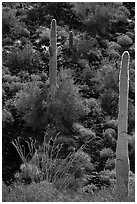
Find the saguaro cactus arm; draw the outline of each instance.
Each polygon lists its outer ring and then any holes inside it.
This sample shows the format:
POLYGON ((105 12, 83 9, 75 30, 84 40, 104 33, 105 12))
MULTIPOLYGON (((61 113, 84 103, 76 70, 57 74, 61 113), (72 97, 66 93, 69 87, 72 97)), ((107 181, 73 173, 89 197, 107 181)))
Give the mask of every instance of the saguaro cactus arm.
POLYGON ((122 56, 120 73, 119 78, 119 106, 118 125, 118 136, 116 152, 116 167, 117 187, 117 195, 120 201, 124 201, 128 195, 128 188, 129 168, 128 149, 127 124, 128 120, 128 102, 129 82, 129 61, 130 57, 128 52, 126 51, 125 51, 122 56))

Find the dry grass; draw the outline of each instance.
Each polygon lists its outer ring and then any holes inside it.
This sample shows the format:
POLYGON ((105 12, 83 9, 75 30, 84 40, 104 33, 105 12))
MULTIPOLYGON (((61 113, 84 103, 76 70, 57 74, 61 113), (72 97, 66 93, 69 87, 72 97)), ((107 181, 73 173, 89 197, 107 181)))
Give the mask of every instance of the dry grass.
MULTIPOLYGON (((3 182, 2 189, 3 192, 2 199, 3 202, 118 202, 118 199, 116 195, 116 187, 115 183, 109 187, 106 187, 100 190, 92 190, 96 188, 94 185, 89 185, 83 188, 82 178, 76 179, 74 175, 76 171, 80 169, 79 164, 81 160, 81 166, 83 169, 82 165, 88 162, 90 163, 89 157, 85 154, 81 153, 82 149, 78 152, 72 153, 65 158, 59 161, 57 160, 57 156, 59 152, 59 147, 55 149, 55 145, 54 143, 52 149, 49 148, 49 143, 46 148, 45 143, 44 144, 41 157, 38 153, 35 155, 30 163, 27 163, 27 159, 24 156, 21 147, 18 143, 14 143, 15 146, 19 154, 24 162, 22 169, 22 176, 31 178, 31 184, 27 185, 23 184, 22 182, 18 180, 11 186, 6 186, 3 182), (73 165, 74 169, 71 173, 69 172, 73 165), (56 156, 53 160, 53 155, 56 150, 56 156), (42 167, 40 170, 39 165, 40 160, 42 167), (39 181, 35 182, 39 176, 39 181)), ((135 202, 135 181, 134 174, 131 174, 129 181, 129 196, 126 202, 135 202)))
MULTIPOLYGON (((20 185, 17 184, 11 187, 8 187, 3 184, 3 192, 2 201, 5 202, 118 202, 117 196, 115 194, 115 186, 111 186, 98 191, 94 194, 90 193, 91 192, 87 193, 81 190, 77 191, 68 190, 57 190, 53 185, 46 182, 47 181, 43 181, 39 183, 33 183, 30 185, 25 186, 20 184, 20 185)), ((135 202, 135 185, 133 179, 130 185, 129 198, 125 201, 130 202, 135 202)))

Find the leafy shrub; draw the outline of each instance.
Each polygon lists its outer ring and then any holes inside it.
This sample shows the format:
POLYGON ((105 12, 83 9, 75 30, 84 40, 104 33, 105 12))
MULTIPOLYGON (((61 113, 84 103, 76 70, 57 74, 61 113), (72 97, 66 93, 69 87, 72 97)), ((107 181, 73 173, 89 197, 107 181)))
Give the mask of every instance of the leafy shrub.
POLYGON ((15 15, 15 11, 14 10, 9 8, 10 7, 3 7, 2 14, 2 28, 3 34, 11 32, 10 31, 12 25, 13 27, 16 22, 17 24, 17 21, 15 15))
MULTIPOLYGON (((73 52, 72 56, 74 60, 81 58, 86 58, 87 54, 91 52, 93 52, 95 55, 100 56, 100 52, 99 51, 95 46, 97 42, 95 38, 89 38, 86 34, 86 33, 81 34, 81 33, 78 32, 73 38, 73 52)), ((65 44, 64 47, 65 49, 69 49, 69 40, 67 39, 65 44)))
POLYGON ((135 58, 135 43, 129 47, 130 54, 133 59, 135 58))
POLYGON ((99 155, 100 153, 100 158, 99 163, 97 167, 99 171, 103 171, 105 167, 106 163, 106 162, 108 159, 109 158, 113 158, 114 157, 114 153, 112 149, 110 148, 102 148, 104 149, 100 150, 99 155))
POLYGON ((117 93, 114 91, 110 89, 106 90, 105 91, 101 96, 100 98, 101 100, 101 106, 104 111, 109 115, 113 117, 117 116, 118 112, 118 93, 117 93))
POLYGON ((130 31, 129 31, 124 34, 128 35, 134 42, 135 37, 135 33, 130 31))
POLYGON ((41 177, 42 179, 42 174, 39 168, 35 165, 30 163, 25 163, 27 164, 22 164, 20 167, 20 171, 21 171, 20 173, 16 173, 15 176, 15 178, 17 181, 24 182, 27 184, 30 184, 32 182, 40 182, 41 177))
POLYGON ((117 94, 118 90, 118 81, 119 77, 118 79, 119 71, 114 67, 117 66, 113 64, 109 64, 105 62, 103 62, 101 67, 98 71, 97 69, 96 75, 96 79, 93 80, 96 80, 95 87, 95 88, 99 90, 98 91, 100 97, 103 97, 103 95, 111 90, 112 90, 113 93, 114 91, 114 94, 117 94))
POLYGON ((2 82, 3 90, 5 93, 5 101, 2 102, 8 103, 8 100, 15 96, 16 92, 18 92, 22 87, 22 85, 20 77, 10 75, 12 74, 10 73, 4 74, 4 71, 3 73, 2 82))
POLYGON ((27 30, 26 25, 20 22, 16 15, 17 13, 17 9, 16 11, 13 5, 13 8, 5 7, 3 7, 2 18, 2 22, 3 34, 8 34, 10 33, 12 37, 13 38, 21 36, 27 36, 27 38, 30 34, 31 33, 27 30))
POLYGON ((90 109, 90 114, 91 114, 93 118, 98 116, 101 115, 101 108, 100 103, 97 99, 93 98, 89 98, 91 99, 86 99, 85 101, 90 109))
POLYGON ((16 73, 22 70, 27 70, 31 73, 35 71, 40 65, 40 56, 38 52, 30 45, 25 45, 25 46, 22 50, 18 47, 14 47, 11 51, 7 57, 7 59, 6 63, 9 67, 12 73, 16 73))
POLYGON ((113 41, 110 41, 108 44, 108 49, 112 50, 110 49, 119 50, 120 50, 121 46, 117 43, 113 41))
POLYGON ((52 117, 59 123, 71 125, 75 122, 77 122, 79 118, 89 113, 89 109, 88 106, 85 105, 83 100, 80 94, 79 95, 79 90, 77 86, 75 85, 74 84, 73 79, 69 76, 68 76, 63 72, 62 76, 60 79, 59 88, 57 89, 54 101, 50 104, 49 109, 52 117))
POLYGON ((23 84, 23 88, 17 93, 13 102, 15 108, 22 116, 29 126, 31 126, 35 129, 41 127, 42 129, 45 128, 46 122, 46 110, 44 107, 42 95, 42 90, 40 87, 42 83, 36 80, 31 82, 25 82, 27 83, 23 84))
MULTIPOLYGON (((46 140, 44 138, 44 144, 43 142, 44 148, 42 152, 39 146, 39 148, 35 153, 30 161, 31 162, 27 162, 27 158, 25 158, 22 147, 16 141, 13 143, 17 150, 20 156, 24 163, 25 164, 22 164, 20 168, 21 172, 16 174, 15 176, 17 180, 21 182, 24 180, 28 182, 40 182, 40 180, 45 180, 49 183, 53 183, 57 189, 68 188, 74 188, 74 189, 79 187, 79 185, 83 185, 83 182, 87 182, 86 181, 85 175, 94 170, 94 166, 90 163, 90 159, 89 155, 85 153, 80 149, 75 152, 70 153, 65 159, 60 159, 59 160, 58 155, 61 150, 62 146, 60 145, 56 145, 56 138, 55 139, 52 147, 50 144, 50 140, 49 143, 45 143, 46 140)), ((33 143, 30 143, 30 152, 32 147, 33 143)))
POLYGON ((113 130, 117 131, 118 125, 118 120, 112 119, 110 119, 110 118, 106 120, 106 126, 109 130, 109 127, 111 129, 115 129, 113 130))
POLYGON ((108 160, 106 162, 105 166, 105 170, 110 170, 110 171, 114 169, 115 167, 115 159, 108 158, 108 160))
POLYGON ((12 115, 10 111, 4 108, 2 111, 2 123, 3 127, 4 127, 6 123, 12 123, 14 120, 12 115))
POLYGON ((96 137, 95 131, 94 133, 91 129, 87 128, 86 128, 82 125, 78 123, 74 123, 73 126, 74 131, 78 134, 80 135, 80 136, 83 140, 84 141, 85 139, 85 142, 89 140, 87 139, 91 139, 92 137, 92 139, 96 137))
POLYGON ((105 145, 106 148, 110 148, 114 151, 115 151, 116 145, 116 133, 114 129, 106 129, 103 135, 103 141, 105 145))
POLYGON ((52 122, 56 124, 59 129, 63 126, 71 127, 72 124, 77 121, 82 116, 88 113, 89 112, 89 108, 85 105, 83 100, 79 93, 78 87, 73 84, 73 80, 67 76, 64 75, 65 78, 60 78, 60 82, 55 95, 54 101, 50 101, 49 98, 49 91, 48 87, 43 88, 43 83, 38 80, 32 80, 32 82, 26 82, 23 86, 23 87, 16 95, 14 102, 13 101, 15 108, 24 115, 22 115, 25 121, 30 125, 35 128, 41 127, 42 129, 45 128, 48 121, 52 123, 52 122))
POLYGON ((46 27, 42 27, 42 26, 36 30, 36 35, 38 35, 39 39, 36 41, 40 44, 49 44, 50 36, 50 30, 46 27))
POLYGON ((87 31, 93 33, 93 34, 95 33, 102 34, 106 34, 107 28, 108 30, 111 22, 111 19, 114 14, 116 9, 114 5, 107 3, 106 4, 100 3, 92 3, 90 4, 94 4, 93 9, 91 9, 91 11, 88 16, 88 17, 85 21, 85 23, 87 27, 87 31))
POLYGON ((129 46, 133 44, 133 42, 131 38, 127 35, 123 34, 123 35, 118 36, 117 41, 118 44, 124 47, 127 46, 129 46))
POLYGON ((114 17, 117 22, 119 22, 126 23, 130 15, 130 11, 124 6, 119 6, 115 14, 115 17, 114 17))
POLYGON ((105 158, 112 158, 114 155, 114 153, 112 149, 108 148, 103 148, 100 152, 100 156, 102 159, 105 158))
POLYGON ((110 60, 114 59, 115 59, 115 60, 120 58, 120 56, 119 52, 113 49, 109 50, 108 51, 109 59, 112 59, 110 60))
POLYGON ((134 132, 135 126, 135 107, 132 100, 130 99, 129 98, 128 109, 128 131, 130 132, 134 132))

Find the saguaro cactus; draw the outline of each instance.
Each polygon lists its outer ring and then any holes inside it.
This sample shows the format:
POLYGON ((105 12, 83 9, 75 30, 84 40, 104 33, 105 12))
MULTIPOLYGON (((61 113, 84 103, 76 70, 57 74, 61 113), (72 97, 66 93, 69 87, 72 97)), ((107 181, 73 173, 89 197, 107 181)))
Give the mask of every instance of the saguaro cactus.
POLYGON ((129 63, 130 57, 128 52, 126 51, 125 51, 122 56, 120 73, 119 78, 119 106, 118 125, 118 136, 116 152, 116 168, 117 188, 117 194, 119 201, 125 201, 128 195, 128 186, 129 172, 129 168, 128 149, 128 141, 127 132, 128 112, 128 101, 129 81, 129 63))
POLYGON ((57 28, 56 21, 54 18, 51 23, 50 35, 50 39, 49 54, 49 79, 50 85, 51 95, 52 97, 55 93, 57 86, 57 55, 59 55, 61 50, 61 47, 57 48, 57 28))
POLYGON ((73 50, 73 32, 71 30, 69 33, 69 48, 72 53, 73 50))
POLYGON ((49 51, 50 55, 49 62, 49 73, 50 87, 56 87, 57 85, 57 38, 56 34, 57 30, 56 21, 54 18, 51 23, 50 38, 50 42, 49 51))

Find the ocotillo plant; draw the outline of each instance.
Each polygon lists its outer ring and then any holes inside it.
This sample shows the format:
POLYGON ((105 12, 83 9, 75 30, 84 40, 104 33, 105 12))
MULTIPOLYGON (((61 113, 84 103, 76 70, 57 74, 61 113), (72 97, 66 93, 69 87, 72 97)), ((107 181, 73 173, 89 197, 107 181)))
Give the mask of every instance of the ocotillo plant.
POLYGON ((57 48, 57 28, 56 21, 54 18, 51 23, 50 35, 50 39, 49 54, 49 78, 50 84, 51 94, 52 96, 55 92, 57 87, 57 55, 59 55, 61 50, 61 47, 57 48))
POLYGON ((129 81, 129 63, 130 57, 128 52, 126 51, 125 51, 122 56, 121 62, 121 66, 119 78, 119 106, 118 125, 118 136, 116 152, 116 168, 117 188, 117 194, 119 201, 124 201, 128 196, 128 186, 129 172, 129 168, 128 149, 128 141, 127 132, 128 112, 128 101, 129 81))

